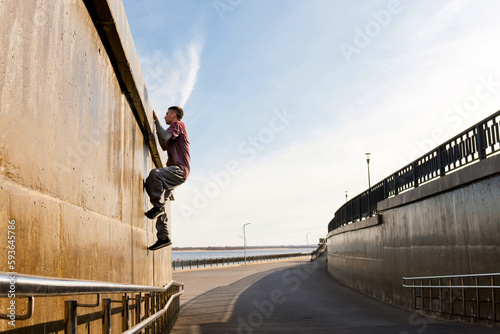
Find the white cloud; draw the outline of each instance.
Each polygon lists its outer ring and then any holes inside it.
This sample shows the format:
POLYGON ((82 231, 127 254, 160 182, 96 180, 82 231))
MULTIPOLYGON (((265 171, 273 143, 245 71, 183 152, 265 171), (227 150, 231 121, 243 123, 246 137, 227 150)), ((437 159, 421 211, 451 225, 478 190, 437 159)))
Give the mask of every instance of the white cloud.
POLYGON ((201 38, 195 38, 186 45, 175 48, 171 54, 166 54, 158 49, 152 54, 146 54, 141 56, 141 62, 148 91, 153 107, 161 111, 171 105, 175 105, 184 106, 188 100, 195 86, 198 74, 201 64, 201 54, 203 47, 203 43, 201 38))

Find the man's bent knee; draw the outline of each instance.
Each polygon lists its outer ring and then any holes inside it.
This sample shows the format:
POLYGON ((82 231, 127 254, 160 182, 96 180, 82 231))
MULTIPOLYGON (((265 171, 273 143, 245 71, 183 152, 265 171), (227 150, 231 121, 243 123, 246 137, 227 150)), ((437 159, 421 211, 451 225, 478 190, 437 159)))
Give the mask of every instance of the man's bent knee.
POLYGON ((157 177, 158 174, 159 176, 160 170, 157 168, 151 170, 147 179, 156 179, 157 177))

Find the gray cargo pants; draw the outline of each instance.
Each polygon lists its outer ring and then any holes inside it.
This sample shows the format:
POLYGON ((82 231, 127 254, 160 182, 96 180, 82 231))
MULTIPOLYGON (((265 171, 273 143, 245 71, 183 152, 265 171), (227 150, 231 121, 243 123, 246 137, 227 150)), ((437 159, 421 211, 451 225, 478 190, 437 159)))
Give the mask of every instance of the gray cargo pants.
MULTIPOLYGON (((163 207, 170 194, 173 189, 185 182, 183 171, 177 166, 168 166, 165 168, 156 168, 150 171, 150 173, 146 180, 146 191, 150 198, 152 204, 157 207, 163 207)), ((167 223, 168 219, 166 214, 158 217, 156 222, 157 236, 160 239, 165 239, 168 235, 167 223)))

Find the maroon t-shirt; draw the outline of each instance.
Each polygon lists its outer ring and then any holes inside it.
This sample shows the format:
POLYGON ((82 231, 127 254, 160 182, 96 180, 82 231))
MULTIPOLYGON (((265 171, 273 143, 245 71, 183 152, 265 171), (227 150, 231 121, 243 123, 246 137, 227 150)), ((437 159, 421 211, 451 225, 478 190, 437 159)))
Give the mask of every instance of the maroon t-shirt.
POLYGON ((190 145, 187 131, 184 122, 177 121, 172 123, 166 131, 170 133, 172 137, 167 141, 167 145, 166 149, 168 157, 167 166, 171 166, 174 165, 180 167, 183 172, 186 180, 188 178, 190 171, 190 145))

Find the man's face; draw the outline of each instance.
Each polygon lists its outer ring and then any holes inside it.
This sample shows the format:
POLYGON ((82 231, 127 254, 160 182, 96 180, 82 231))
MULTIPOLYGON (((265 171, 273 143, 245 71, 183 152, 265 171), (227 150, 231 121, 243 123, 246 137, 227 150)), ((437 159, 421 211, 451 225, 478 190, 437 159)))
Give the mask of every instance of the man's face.
POLYGON ((173 123, 177 118, 175 112, 171 110, 168 110, 165 117, 164 118, 167 125, 169 125, 173 123))

